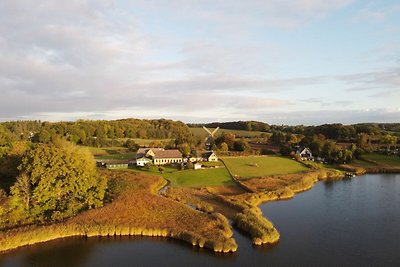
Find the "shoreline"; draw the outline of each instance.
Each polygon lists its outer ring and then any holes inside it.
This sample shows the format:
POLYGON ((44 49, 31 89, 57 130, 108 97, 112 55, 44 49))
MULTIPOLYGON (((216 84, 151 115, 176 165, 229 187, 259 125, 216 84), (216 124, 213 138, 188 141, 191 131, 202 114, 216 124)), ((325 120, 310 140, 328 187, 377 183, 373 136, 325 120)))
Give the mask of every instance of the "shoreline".
MULTIPOLYGON (((97 237, 137 236, 158 237, 166 237, 187 242, 187 243, 219 253, 231 253, 237 251, 237 245, 232 236, 232 232, 226 235, 227 240, 234 240, 227 243, 217 242, 190 231, 176 231, 169 227, 162 228, 150 227, 137 227, 126 224, 112 225, 88 224, 82 224, 69 225, 70 221, 76 218, 72 217, 63 222, 55 224, 38 226, 32 225, 6 230, 0 234, 0 254, 4 254, 24 247, 59 239, 78 237, 86 238, 97 237)), ((233 178, 237 185, 248 192, 240 195, 236 195, 230 198, 221 195, 217 195, 221 202, 241 210, 233 219, 233 226, 243 231, 251 237, 254 245, 273 244, 279 242, 280 234, 271 221, 263 215, 259 206, 270 201, 291 199, 297 194, 312 189, 315 183, 319 181, 336 180, 345 178, 342 172, 331 169, 319 169, 306 172, 279 176, 279 179, 301 176, 298 181, 286 187, 270 191, 258 191, 246 184, 247 180, 243 181, 233 178)), ((356 175, 383 173, 400 173, 400 168, 379 166, 379 168, 355 168, 348 166, 342 166, 344 171, 355 170, 356 175)), ((161 183, 154 185, 150 188, 151 194, 159 194, 159 191, 167 186, 168 181, 164 179, 161 183)), ((217 217, 220 222, 227 223, 226 217, 218 213, 208 213, 212 217, 217 217)), ((261 180, 267 178, 253 178, 248 181, 256 179, 261 180)), ((195 211, 204 213, 203 211, 195 211)))

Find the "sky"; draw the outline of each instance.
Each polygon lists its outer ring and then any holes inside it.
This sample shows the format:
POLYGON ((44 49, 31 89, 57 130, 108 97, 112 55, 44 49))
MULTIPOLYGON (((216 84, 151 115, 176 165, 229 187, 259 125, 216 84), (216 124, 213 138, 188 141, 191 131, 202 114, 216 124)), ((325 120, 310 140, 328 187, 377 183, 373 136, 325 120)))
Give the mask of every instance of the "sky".
POLYGON ((67 1, 1 0, 0 5, 0 121, 34 119, 49 121, 88 119, 161 118, 181 120, 185 122, 200 122, 256 120, 271 124, 312 125, 327 123, 400 122, 400 2, 396 0, 371 1, 367 0, 193 0, 71 0, 67 1))

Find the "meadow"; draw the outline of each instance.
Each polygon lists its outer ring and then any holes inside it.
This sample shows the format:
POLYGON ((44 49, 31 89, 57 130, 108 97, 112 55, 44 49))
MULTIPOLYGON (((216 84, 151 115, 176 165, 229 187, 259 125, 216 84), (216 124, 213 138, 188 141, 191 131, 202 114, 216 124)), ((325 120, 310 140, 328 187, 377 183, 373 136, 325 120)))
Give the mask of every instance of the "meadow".
POLYGON ((161 174, 171 182, 171 186, 176 187, 182 187, 180 186, 189 187, 193 187, 216 186, 226 186, 235 185, 235 184, 226 168, 222 167, 223 168, 214 168, 194 170, 186 170, 174 172, 167 173, 161 174))
POLYGON ((136 152, 132 152, 123 147, 100 147, 102 148, 96 147, 84 147, 86 148, 92 153, 95 158, 95 159, 104 160, 125 160, 134 159, 136 156, 136 152))
POLYGON ((362 156, 364 160, 365 159, 374 162, 380 165, 385 165, 393 167, 400 167, 400 158, 399 156, 391 155, 387 155, 375 153, 368 153, 370 154, 365 154, 362 156))
POLYGON ((296 161, 287 158, 274 156, 249 156, 247 157, 227 157, 222 159, 226 166, 228 168, 232 175, 238 178, 247 179, 257 177, 262 177, 274 175, 297 173, 308 170, 310 170, 302 164, 296 161))

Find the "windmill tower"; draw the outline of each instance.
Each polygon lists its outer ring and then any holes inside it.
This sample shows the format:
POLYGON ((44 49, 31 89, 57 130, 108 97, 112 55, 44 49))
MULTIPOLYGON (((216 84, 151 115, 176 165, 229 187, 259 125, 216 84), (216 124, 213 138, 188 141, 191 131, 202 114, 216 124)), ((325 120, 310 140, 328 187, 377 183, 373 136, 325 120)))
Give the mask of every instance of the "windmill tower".
POLYGON ((203 129, 209 134, 206 138, 205 141, 205 146, 206 150, 210 150, 211 152, 212 148, 212 147, 214 143, 214 137, 215 133, 219 130, 219 127, 218 127, 211 132, 211 131, 204 126, 203 125, 203 129))

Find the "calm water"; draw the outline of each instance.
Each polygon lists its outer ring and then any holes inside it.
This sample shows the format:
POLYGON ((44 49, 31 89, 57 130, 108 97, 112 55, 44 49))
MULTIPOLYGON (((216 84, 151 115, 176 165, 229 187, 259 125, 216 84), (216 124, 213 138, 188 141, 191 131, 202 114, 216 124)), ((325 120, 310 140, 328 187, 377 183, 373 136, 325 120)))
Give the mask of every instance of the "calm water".
POLYGON ((21 249, 9 254, 0 256, 0 266, 168 266, 301 266, 400 266, 400 175, 367 175, 350 180, 325 183, 319 183, 311 190, 297 195, 294 199, 264 204, 262 208, 264 214, 272 220, 281 233, 281 240, 276 246, 253 247, 247 237, 235 230, 235 237, 239 246, 238 252, 227 255, 216 254, 204 249, 194 248, 183 242, 161 238, 100 238, 86 239, 76 238, 51 242, 21 249))

